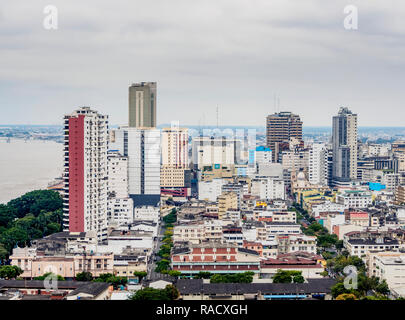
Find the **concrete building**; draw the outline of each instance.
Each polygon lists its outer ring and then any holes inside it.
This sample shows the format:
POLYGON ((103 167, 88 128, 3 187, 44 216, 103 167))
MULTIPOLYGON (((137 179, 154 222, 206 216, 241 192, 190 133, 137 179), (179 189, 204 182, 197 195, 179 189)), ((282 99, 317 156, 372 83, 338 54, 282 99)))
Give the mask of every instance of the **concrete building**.
POLYGON ((185 247, 175 248, 172 253, 171 266, 172 270, 177 270, 186 275, 190 275, 197 274, 201 271, 213 273, 228 274, 250 271, 259 274, 260 270, 260 255, 255 251, 238 247, 234 244, 226 243, 209 242, 201 245, 192 245, 185 247))
POLYGON ((401 185, 397 187, 395 193, 395 200, 396 204, 401 205, 401 204, 405 204, 405 186, 403 185, 401 185))
POLYGON ((279 235, 275 238, 277 242, 278 246, 278 254, 287 254, 297 252, 312 254, 316 254, 316 248, 317 250, 316 244, 317 240, 316 236, 308 236, 301 234, 297 235, 279 235))
POLYGON ((134 128, 123 127, 114 131, 113 137, 111 139, 114 146, 123 156, 128 157, 128 180, 129 186, 128 190, 129 196, 134 200, 134 207, 147 205, 158 206, 160 199, 160 169, 161 155, 160 138, 161 140, 160 130, 151 128, 134 128))
POLYGON ((161 144, 162 150, 161 185, 161 194, 168 196, 186 198, 191 195, 191 173, 188 169, 189 162, 188 155, 188 129, 174 126, 167 128, 162 129, 162 140, 161 144))
POLYGON ((108 172, 107 154, 108 146, 108 116, 102 115, 88 107, 82 107, 75 111, 71 114, 64 117, 64 193, 63 197, 64 207, 63 228, 65 231, 76 232, 96 231, 99 242, 105 240, 107 236, 107 212, 108 172))
POLYGON ((370 192, 369 191, 357 190, 343 190, 342 192, 337 194, 336 197, 336 203, 344 206, 346 208, 344 209, 353 208, 366 208, 370 205, 372 204, 372 196, 370 192))
POLYGON ((288 222, 265 222, 265 226, 267 235, 267 239, 265 240, 273 240, 279 235, 297 235, 301 234, 301 225, 299 224, 288 222))
POLYGON ((345 248, 349 253, 349 254, 364 258, 370 251, 380 252, 383 251, 399 251, 400 247, 398 240, 387 238, 379 237, 381 238, 372 238, 368 239, 362 238, 357 239, 344 237, 343 243, 345 248))
POLYGON ((285 200, 285 187, 284 180, 278 179, 273 179, 266 177, 257 177, 250 182, 252 183, 251 190, 251 195, 258 196, 260 200, 269 200, 280 199, 285 200))
POLYGON ((129 88, 129 127, 144 128, 156 128, 156 82, 142 82, 133 84, 129 88))
POLYGON ((24 278, 32 278, 41 276, 49 272, 60 275, 66 279, 74 279, 78 273, 85 272, 91 272, 93 276, 97 277, 101 274, 113 272, 113 261, 114 257, 112 253, 91 253, 89 252, 73 254, 61 256, 46 256, 38 255, 36 250, 27 251, 26 248, 16 248, 10 257, 11 265, 18 266, 24 271, 20 276, 24 278))
POLYGON ((176 167, 187 168, 189 164, 188 149, 188 140, 189 140, 187 128, 181 128, 175 126, 168 128, 163 128, 161 133, 162 163, 163 166, 172 166, 176 167))
POLYGON ((218 219, 224 219, 226 215, 226 212, 230 209, 238 209, 238 197, 236 193, 232 192, 224 192, 217 198, 218 204, 218 219))
POLYGON ((249 187, 248 183, 228 183, 223 185, 222 186, 222 192, 232 192, 236 194, 237 195, 238 203, 238 209, 240 209, 242 205, 242 202, 243 196, 249 194, 249 187))
POLYGON ((206 166, 227 166, 237 164, 240 162, 241 148, 241 141, 237 139, 232 138, 200 137, 195 137, 192 142, 192 162, 195 168, 202 169, 206 166))
POLYGON ((210 181, 200 181, 198 184, 198 199, 201 200, 205 200, 213 202, 217 201, 218 196, 222 193, 222 186, 226 184, 228 180, 222 179, 213 179, 210 181))
POLYGON ((401 292, 405 286, 405 254, 400 252, 370 252, 367 256, 368 273, 369 277, 374 276, 386 281, 389 288, 392 291, 396 289, 402 289, 401 292))
POLYGON ((341 107, 339 111, 338 115, 333 117, 332 145, 333 147, 333 180, 338 183, 341 182, 346 182, 357 179, 357 154, 358 150, 357 141, 358 132, 357 123, 357 115, 352 113, 348 108, 341 107))
POLYGON ((122 156, 118 151, 114 150, 109 150, 107 154, 108 174, 108 193, 109 197, 120 198, 128 198, 128 157, 122 156))
POLYGON ((314 143, 309 151, 309 170, 308 179, 311 184, 324 186, 328 185, 329 181, 329 163, 328 159, 329 153, 327 148, 325 144, 319 143, 314 143))
POLYGON ((257 172, 259 163, 260 164, 267 164, 272 163, 272 151, 269 147, 259 146, 254 149, 249 150, 248 160, 248 164, 250 168, 254 168, 254 172, 257 172))
POLYGON ((130 198, 110 198, 108 200, 107 217, 109 226, 116 226, 128 224, 133 222, 134 218, 134 213, 133 200, 130 198))
POLYGON ((280 162, 279 156, 279 152, 280 152, 289 148, 289 144, 290 138, 297 138, 300 142, 302 139, 302 122, 299 116, 291 113, 292 112, 280 112, 267 116, 266 121, 266 144, 272 151, 273 162, 280 162))

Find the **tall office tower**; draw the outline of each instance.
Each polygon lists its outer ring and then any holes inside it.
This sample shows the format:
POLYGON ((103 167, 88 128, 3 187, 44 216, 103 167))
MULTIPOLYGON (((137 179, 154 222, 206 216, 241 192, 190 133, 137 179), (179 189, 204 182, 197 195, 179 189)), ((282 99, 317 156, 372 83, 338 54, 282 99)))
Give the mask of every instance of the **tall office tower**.
POLYGON ((161 137, 160 130, 152 128, 132 128, 124 127, 113 131, 112 142, 115 149, 119 151, 122 155, 128 157, 128 182, 129 186, 128 190, 130 196, 133 200, 135 208, 143 206, 158 206, 160 199, 160 164, 161 160, 160 141, 161 137))
POLYGON ((133 84, 129 88, 129 127, 144 128, 156 128, 156 82, 142 82, 133 84))
POLYGON ((346 182, 357 179, 357 154, 358 150, 357 145, 357 114, 353 114, 348 108, 341 107, 338 113, 338 115, 333 117, 332 145, 333 153, 333 183, 346 182))
POLYGON ((309 182, 312 184, 326 186, 328 185, 329 169, 328 162, 328 158, 329 152, 325 144, 319 143, 314 143, 309 151, 309 182))
POLYGON ((161 184, 161 194, 163 195, 179 197, 189 197, 191 194, 191 180, 190 171, 188 168, 188 128, 171 127, 162 129, 162 151, 161 184))
POLYGON ((291 113, 292 112, 280 112, 267 116, 266 121, 266 144, 272 151, 273 162, 280 162, 279 153, 284 150, 288 150, 289 146, 290 138, 296 138, 300 141, 302 141, 302 122, 299 116, 291 113))
POLYGON ((213 166, 217 168, 238 164, 240 160, 241 148, 241 141, 237 139, 224 137, 220 138, 212 137, 195 137, 192 142, 192 161, 195 168, 201 169, 206 166, 213 166))
POLYGON ((75 232, 80 232, 95 231, 99 241, 105 240, 107 236, 107 195, 108 185, 107 176, 108 124, 108 116, 102 115, 88 107, 83 107, 64 117, 64 191, 64 231, 75 232))

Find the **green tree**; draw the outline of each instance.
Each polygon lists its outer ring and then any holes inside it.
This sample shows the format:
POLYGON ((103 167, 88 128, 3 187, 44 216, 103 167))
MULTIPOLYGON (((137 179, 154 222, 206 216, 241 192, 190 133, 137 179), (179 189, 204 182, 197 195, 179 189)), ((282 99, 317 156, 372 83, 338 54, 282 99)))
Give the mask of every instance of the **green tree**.
POLYGON ((170 299, 168 300, 177 300, 179 298, 180 294, 177 288, 173 285, 167 285, 165 289, 164 288, 166 296, 170 299))
POLYGON ((4 245, 0 243, 0 263, 1 265, 2 261, 6 260, 8 257, 8 252, 4 246, 4 245))
POLYGON ((376 292, 383 295, 387 295, 390 291, 388 285, 385 280, 383 280, 376 286, 375 290, 376 292))
POLYGON ((350 293, 343 293, 336 297, 336 300, 357 300, 356 296, 354 294, 350 293))
POLYGON ((22 269, 17 266, 9 265, 2 265, 4 266, 0 266, 0 278, 2 278, 8 280, 17 278, 17 277, 23 273, 22 269))
POLYGON ((138 277, 139 281, 140 282, 141 282, 143 278, 147 276, 147 272, 143 271, 134 271, 134 276, 138 277))
POLYGON ((4 204, 0 204, 0 226, 4 226, 5 227, 16 218, 17 211, 13 208, 5 205, 4 204))
POLYGON ((199 279, 210 279, 212 275, 210 272, 205 272, 201 271, 196 275, 195 274, 194 278, 199 279))
POLYGON ((177 270, 169 270, 168 272, 168 276, 169 275, 173 277, 178 278, 181 276, 181 272, 177 270))
POLYGON ((137 292, 128 299, 133 300, 164 300, 162 301, 169 300, 169 299, 164 291, 160 289, 156 289, 149 287, 143 289, 136 291, 137 292))
POLYGON ((76 278, 77 281, 91 281, 93 280, 93 276, 91 272, 88 272, 84 271, 82 272, 77 274, 75 278, 76 278))
POLYGON ((293 282, 296 283, 304 283, 305 281, 304 277, 301 275, 295 275, 293 278, 293 282))
POLYGON ((164 270, 168 270, 170 265, 170 261, 166 259, 163 259, 157 262, 156 272, 160 272, 164 270))
POLYGON ((57 192, 50 190, 38 190, 29 192, 22 196, 16 199, 10 201, 7 205, 8 206, 15 209, 18 217, 21 218, 25 216, 26 214, 31 213, 37 216, 43 210, 48 212, 57 210, 63 208, 63 201, 61 197, 57 192))
POLYGON ((294 282, 299 283, 303 283, 305 280, 302 275, 302 271, 288 270, 281 270, 281 269, 277 271, 277 272, 273 277, 273 283, 289 283, 294 282))
POLYGON ((126 277, 119 277, 109 273, 105 274, 101 274, 96 278, 92 280, 95 282, 101 282, 110 283, 116 289, 120 286, 124 286, 126 285, 128 281, 126 277))
POLYGON ((51 272, 48 272, 46 273, 41 276, 35 277, 34 280, 45 280, 46 278, 53 277, 51 278, 56 277, 58 281, 65 281, 65 278, 60 275, 57 275, 51 272))

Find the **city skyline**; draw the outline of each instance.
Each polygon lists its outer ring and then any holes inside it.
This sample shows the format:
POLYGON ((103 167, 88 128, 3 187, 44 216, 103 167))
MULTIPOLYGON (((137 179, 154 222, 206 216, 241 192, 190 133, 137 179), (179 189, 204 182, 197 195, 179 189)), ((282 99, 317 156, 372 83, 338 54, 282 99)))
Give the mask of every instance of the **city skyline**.
POLYGON ((264 117, 277 111, 287 110, 300 115, 306 126, 331 125, 330 117, 343 105, 360 115, 359 126, 400 126, 404 96, 401 86, 404 82, 405 50, 403 13, 405 4, 397 3, 393 5, 352 1, 359 11, 359 30, 346 30, 343 25, 345 1, 329 3, 314 0, 303 3, 288 1, 257 1, 255 7, 241 1, 206 2, 195 4, 177 0, 170 5, 162 1, 142 4, 142 10, 136 10, 139 4, 135 1, 123 6, 111 6, 105 1, 91 1, 81 4, 53 1, 58 11, 58 30, 45 30, 42 24, 46 2, 25 3, 23 16, 19 3, 5 3, 0 10, 2 32, 0 36, 2 68, 0 75, 0 104, 3 108, 2 122, 16 124, 58 124, 62 121, 59 115, 67 113, 78 106, 87 105, 111 116, 111 123, 121 124, 126 122, 128 103, 128 87, 132 82, 157 81, 159 88, 159 113, 156 124, 169 123, 173 119, 189 125, 216 125, 216 109, 219 108, 219 124, 225 126, 232 124, 263 125, 264 117))

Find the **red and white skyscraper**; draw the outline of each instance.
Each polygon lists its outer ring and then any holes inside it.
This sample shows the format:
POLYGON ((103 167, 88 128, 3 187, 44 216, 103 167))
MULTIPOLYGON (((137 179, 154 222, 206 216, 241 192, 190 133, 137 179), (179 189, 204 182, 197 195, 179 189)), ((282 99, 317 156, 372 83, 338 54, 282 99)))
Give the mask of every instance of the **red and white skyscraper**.
POLYGON ((108 116, 102 115, 88 107, 82 107, 70 114, 64 117, 64 199, 64 231, 75 232, 81 232, 96 231, 99 242, 107 238, 107 203, 108 179, 107 161, 108 139, 108 116))

